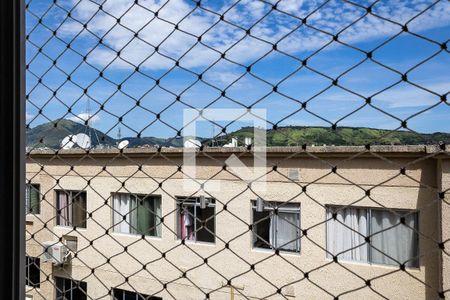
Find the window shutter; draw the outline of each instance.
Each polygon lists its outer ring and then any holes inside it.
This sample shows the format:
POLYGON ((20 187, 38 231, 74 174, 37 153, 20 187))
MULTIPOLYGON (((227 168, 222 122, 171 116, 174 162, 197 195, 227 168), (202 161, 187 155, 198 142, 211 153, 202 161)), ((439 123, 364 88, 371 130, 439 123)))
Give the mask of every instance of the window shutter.
POLYGON ((30 187, 29 194, 28 192, 30 199, 30 204, 29 209, 32 214, 39 214, 40 212, 40 197, 39 186, 35 186, 31 185, 30 187))

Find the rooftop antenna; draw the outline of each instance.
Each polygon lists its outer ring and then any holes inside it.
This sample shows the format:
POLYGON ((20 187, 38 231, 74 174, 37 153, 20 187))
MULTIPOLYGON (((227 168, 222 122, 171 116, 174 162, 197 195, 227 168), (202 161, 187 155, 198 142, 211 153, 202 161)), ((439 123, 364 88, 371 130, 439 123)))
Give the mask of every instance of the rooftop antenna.
POLYGON ((91 109, 90 98, 87 94, 86 110, 85 111, 86 120, 85 124, 86 124, 85 130, 85 134, 87 134, 89 138, 89 147, 91 146, 92 140, 92 131, 94 132, 96 140, 97 140, 97 145, 101 146, 100 140, 97 134, 97 131, 91 127, 92 118, 91 109))
POLYGON ((83 133, 80 133, 76 135, 76 142, 80 148, 85 149, 85 150, 90 148, 91 146, 91 138, 87 135, 83 133))
POLYGON ((122 138, 121 129, 121 128, 120 123, 118 127, 117 140, 120 140, 122 138))
POLYGON ((211 147, 214 147, 215 145, 215 141, 216 143, 215 138, 215 125, 213 124, 211 124, 212 128, 212 136, 211 143, 211 147))
POLYGON ((195 148, 197 149, 201 147, 202 146, 200 141, 195 139, 187 139, 184 143, 184 148, 195 148))
POLYGON ((129 141, 128 140, 125 140, 121 141, 118 145, 118 149, 121 150, 125 148, 129 145, 129 141))
POLYGON ((75 135, 69 135, 65 137, 64 137, 60 145, 62 149, 71 149, 75 144, 77 140, 77 136, 75 135))

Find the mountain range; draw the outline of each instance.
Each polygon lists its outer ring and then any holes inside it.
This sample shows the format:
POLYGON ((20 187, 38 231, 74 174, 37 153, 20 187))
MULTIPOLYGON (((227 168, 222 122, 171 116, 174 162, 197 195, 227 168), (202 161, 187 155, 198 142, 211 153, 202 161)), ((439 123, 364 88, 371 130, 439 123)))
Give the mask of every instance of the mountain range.
MULTIPOLYGON (((359 145, 371 144, 394 145, 400 145, 407 144, 411 145, 424 144, 450 143, 450 133, 435 133, 427 134, 408 131, 394 131, 390 130, 359 127, 339 127, 334 131, 330 128, 324 127, 286 126, 268 130, 266 132, 268 146, 296 146, 305 144, 310 145, 359 145)), ((59 119, 27 129, 27 147, 45 147, 58 149, 63 138, 69 134, 88 133, 91 137, 93 147, 101 144, 105 146, 115 146, 121 140, 129 140, 129 147, 149 146, 182 147, 184 138, 134 137, 126 137, 118 140, 94 128, 66 119, 59 119)), ((236 131, 223 135, 212 140, 208 138, 197 137, 203 144, 221 146, 229 142, 235 136, 241 144, 246 136, 253 138, 254 130, 262 130, 251 127, 244 127, 236 131)))

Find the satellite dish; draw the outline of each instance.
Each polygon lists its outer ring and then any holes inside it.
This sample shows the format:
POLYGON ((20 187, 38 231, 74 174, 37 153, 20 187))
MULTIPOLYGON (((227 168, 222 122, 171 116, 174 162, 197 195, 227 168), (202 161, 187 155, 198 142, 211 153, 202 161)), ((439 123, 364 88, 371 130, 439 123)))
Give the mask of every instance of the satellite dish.
POLYGON ((122 140, 118 145, 118 149, 121 150, 125 148, 129 145, 129 141, 127 140, 122 140))
POLYGON ((75 144, 77 140, 77 136, 75 135, 69 135, 65 137, 64 137, 60 144, 62 149, 71 149, 75 144))
POLYGON ((189 139, 184 142, 184 147, 187 148, 200 148, 201 146, 201 142, 198 140, 193 139, 189 139))
POLYGON ((80 133, 76 135, 76 142, 80 148, 85 149, 87 149, 91 147, 91 140, 89 136, 83 133, 80 133))

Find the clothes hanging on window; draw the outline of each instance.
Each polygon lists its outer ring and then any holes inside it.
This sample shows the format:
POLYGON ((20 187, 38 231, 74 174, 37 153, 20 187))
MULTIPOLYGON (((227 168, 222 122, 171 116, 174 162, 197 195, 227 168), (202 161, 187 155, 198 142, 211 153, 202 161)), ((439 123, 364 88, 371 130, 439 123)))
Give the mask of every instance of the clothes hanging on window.
POLYGON ((184 208, 181 214, 180 215, 181 235, 181 239, 191 240, 195 240, 194 227, 194 222, 193 218, 189 213, 187 208, 184 208))

